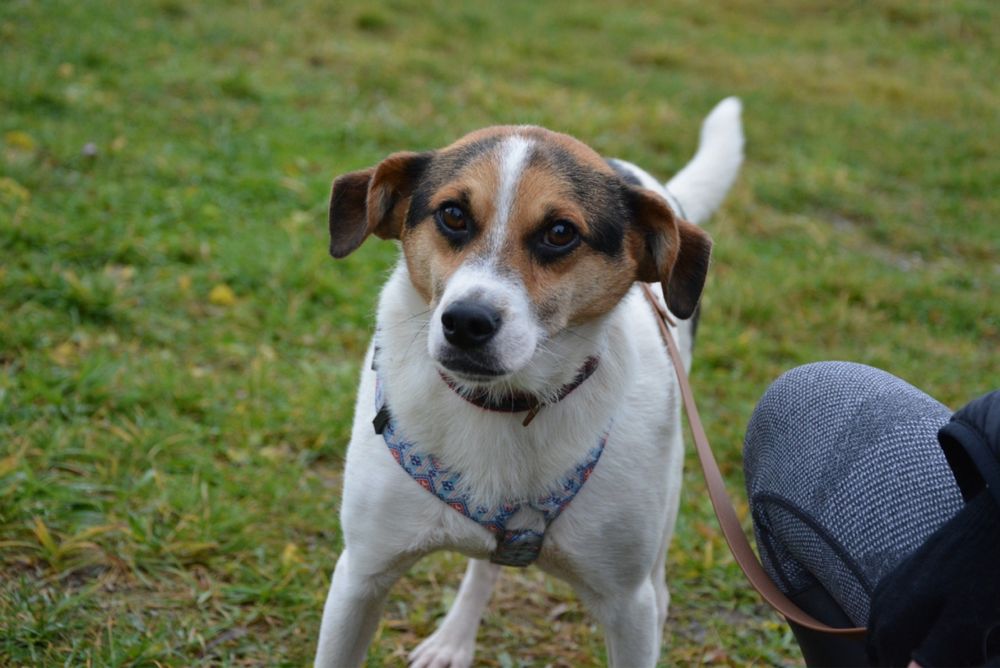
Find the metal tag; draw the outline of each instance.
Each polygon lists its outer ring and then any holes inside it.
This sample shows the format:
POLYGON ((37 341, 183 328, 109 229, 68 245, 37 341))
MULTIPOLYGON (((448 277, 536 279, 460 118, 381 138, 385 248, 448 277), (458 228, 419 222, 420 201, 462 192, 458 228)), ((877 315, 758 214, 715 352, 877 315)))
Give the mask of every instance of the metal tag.
POLYGON ((544 534, 528 529, 521 530, 505 530, 498 538, 498 545, 496 550, 490 557, 491 562, 500 565, 518 567, 525 567, 537 560, 543 544, 544 534))

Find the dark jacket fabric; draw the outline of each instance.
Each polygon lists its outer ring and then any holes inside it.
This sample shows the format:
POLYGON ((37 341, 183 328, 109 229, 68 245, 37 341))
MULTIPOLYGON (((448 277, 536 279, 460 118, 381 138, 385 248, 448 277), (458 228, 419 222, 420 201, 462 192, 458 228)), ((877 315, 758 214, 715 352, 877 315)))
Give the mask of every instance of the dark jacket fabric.
POLYGON ((975 400, 956 413, 940 431, 938 437, 964 498, 969 501, 986 487, 1000 507, 1000 389, 975 400))
POLYGON ((901 564, 879 582, 872 599, 868 631, 868 653, 873 666, 906 666, 912 659, 926 668, 937 666, 1000 666, 1000 390, 976 399, 956 413, 937 435, 967 504, 901 564))

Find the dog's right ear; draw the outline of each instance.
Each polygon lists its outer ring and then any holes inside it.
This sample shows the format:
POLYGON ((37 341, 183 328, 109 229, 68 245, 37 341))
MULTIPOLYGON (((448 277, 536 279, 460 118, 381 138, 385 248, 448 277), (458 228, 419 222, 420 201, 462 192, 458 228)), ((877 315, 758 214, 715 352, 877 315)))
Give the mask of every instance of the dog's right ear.
POLYGON ((336 258, 342 258, 356 250, 371 233, 383 239, 398 239, 409 205, 409 201, 416 185, 431 159, 432 153, 399 152, 391 155, 374 167, 340 176, 333 181, 329 211, 330 254, 336 258))

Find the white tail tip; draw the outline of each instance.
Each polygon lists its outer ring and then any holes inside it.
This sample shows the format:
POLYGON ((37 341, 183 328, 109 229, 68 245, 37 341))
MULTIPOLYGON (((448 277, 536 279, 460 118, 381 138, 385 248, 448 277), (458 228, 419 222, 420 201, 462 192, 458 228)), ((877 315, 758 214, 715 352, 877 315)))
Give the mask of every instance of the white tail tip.
POLYGON ((667 189, 680 203, 689 222, 703 223, 718 207, 735 180, 743 159, 744 139, 741 120, 742 104, 737 97, 729 97, 717 104, 703 122, 697 152, 690 162, 666 184, 667 189))

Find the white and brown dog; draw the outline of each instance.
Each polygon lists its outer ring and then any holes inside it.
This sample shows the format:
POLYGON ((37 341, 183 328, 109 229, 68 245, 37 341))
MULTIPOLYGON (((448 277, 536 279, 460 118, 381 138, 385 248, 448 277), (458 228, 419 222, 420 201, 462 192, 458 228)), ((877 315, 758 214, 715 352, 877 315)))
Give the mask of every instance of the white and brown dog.
POLYGON ((316 659, 318 666, 356 666, 363 661, 390 586, 422 556, 440 549, 456 550, 472 558, 456 599, 437 631, 410 654, 414 667, 470 665, 480 618, 501 566, 534 564, 570 583, 604 627, 610 662, 616 666, 654 666, 670 599, 664 577, 665 556, 677 513, 683 455, 678 388, 651 311, 635 286, 636 281, 659 283, 669 309, 681 320, 674 331, 689 367, 695 313, 708 268, 711 240, 698 226, 720 203, 742 163, 741 103, 732 97, 719 104, 704 122, 696 157, 665 186, 632 164, 604 159, 578 140, 537 127, 492 127, 472 133, 440 151, 395 153, 374 167, 335 179, 330 206, 330 252, 338 258, 353 252, 370 234, 401 241, 402 257, 381 293, 375 335, 362 372, 346 466, 341 514, 344 543, 325 606, 316 659))

